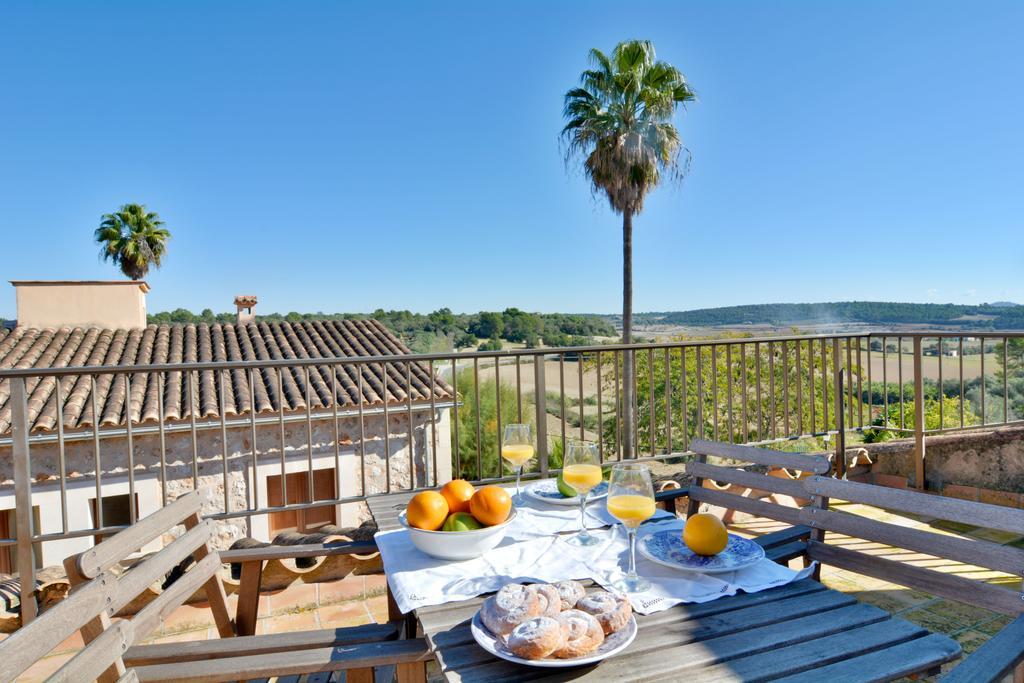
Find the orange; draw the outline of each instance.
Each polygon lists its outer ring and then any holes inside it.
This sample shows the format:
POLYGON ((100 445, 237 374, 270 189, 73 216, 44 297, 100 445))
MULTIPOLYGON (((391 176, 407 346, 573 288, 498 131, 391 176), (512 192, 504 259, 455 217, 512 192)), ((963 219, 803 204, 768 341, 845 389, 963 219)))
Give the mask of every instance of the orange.
POLYGON ((449 482, 443 486, 440 492, 447 502, 449 507, 450 514, 470 511, 470 500, 473 496, 476 490, 474 486, 467 481, 462 479, 457 479, 449 482))
POLYGON ((442 527, 449 513, 448 503, 442 495, 435 491, 424 491, 415 495, 408 504, 406 510, 407 520, 410 526, 420 529, 429 530, 436 530, 442 527))
POLYGON ((470 512, 478 521, 487 526, 492 526, 504 522, 508 518, 512 505, 511 497, 505 489, 494 485, 481 488, 474 493, 470 501, 470 512))
POLYGON ((683 532, 683 539, 688 548, 696 554, 708 556, 717 554, 724 550, 728 542, 728 533, 722 521, 712 514, 702 513, 693 515, 687 519, 683 532))

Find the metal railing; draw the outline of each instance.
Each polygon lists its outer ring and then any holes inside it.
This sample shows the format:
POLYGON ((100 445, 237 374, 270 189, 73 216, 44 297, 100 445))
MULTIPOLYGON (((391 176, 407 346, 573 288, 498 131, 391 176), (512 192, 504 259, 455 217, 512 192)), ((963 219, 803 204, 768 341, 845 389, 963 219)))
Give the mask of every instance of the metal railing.
MULTIPOLYGON (((221 505, 211 516, 245 523, 251 535, 254 521, 358 502, 372 496, 432 487, 456 476, 482 482, 507 481, 513 474, 500 458, 501 430, 510 422, 530 422, 536 431, 537 457, 527 476, 545 476, 559 469, 569 439, 596 441, 602 462, 624 459, 663 460, 686 454, 691 437, 760 444, 815 438, 842 454, 849 438, 879 440, 887 434, 916 436, 917 485, 924 483, 924 438, 928 435, 1024 420, 1024 332, 873 332, 864 334, 783 336, 480 352, 288 360, 0 370, 0 397, 9 396, 11 435, 0 437, 0 449, 10 447, 14 498, 16 527, 0 540, 0 550, 17 548, 17 567, 23 576, 35 572, 35 552, 42 544, 111 534, 140 517, 140 485, 145 482, 145 508, 162 505, 183 491, 211 483, 222 488, 221 505), (111 489, 127 493, 127 519, 104 520, 104 498, 111 489), (624 362, 633 363, 634 424, 623 424, 624 362), (372 404, 362 400, 366 378, 405 399, 372 404), (68 508, 72 496, 91 496, 91 518, 68 508), (413 374, 429 378, 428 398, 413 399, 413 374), (333 469, 331 487, 317 489, 315 471, 333 469), (47 522, 39 524, 31 511, 45 498, 47 522), (64 413, 75 394, 75 420, 64 413), (255 387, 263 387, 267 399, 258 402, 255 387)), ((35 608, 31 583, 23 582, 23 618, 30 619, 35 608)))

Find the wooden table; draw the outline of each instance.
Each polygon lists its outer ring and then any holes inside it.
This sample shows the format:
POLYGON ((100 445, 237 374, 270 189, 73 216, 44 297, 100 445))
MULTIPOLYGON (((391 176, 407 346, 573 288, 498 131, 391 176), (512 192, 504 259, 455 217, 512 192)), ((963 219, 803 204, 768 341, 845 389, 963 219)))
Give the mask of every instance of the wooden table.
MULTIPOLYGON (((960 656, 960 646, 953 640, 891 615, 808 578, 782 587, 751 594, 743 593, 700 604, 684 604, 647 616, 637 615, 639 631, 633 643, 621 654, 597 665, 558 670, 521 666, 491 656, 474 642, 468 625, 485 597, 417 609, 414 614, 448 682, 519 680, 645 681, 650 680, 723 681, 775 680, 837 683, 890 680, 918 672, 936 673, 939 666, 960 656)), ((380 498, 371 503, 371 509, 381 529, 394 528, 409 496, 380 498)))

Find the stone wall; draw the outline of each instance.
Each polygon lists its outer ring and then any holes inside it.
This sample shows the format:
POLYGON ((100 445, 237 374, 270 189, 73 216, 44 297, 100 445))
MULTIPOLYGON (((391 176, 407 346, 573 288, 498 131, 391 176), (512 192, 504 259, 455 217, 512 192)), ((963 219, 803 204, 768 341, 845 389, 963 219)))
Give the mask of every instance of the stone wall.
MULTIPOLYGON (((339 497, 358 496, 396 490, 432 481, 435 464, 439 483, 451 479, 450 410, 416 411, 410 416, 404 411, 396 411, 387 417, 388 437, 385 442, 383 415, 369 415, 364 418, 365 443, 360 444, 360 426, 357 418, 339 418, 337 451, 332 420, 287 423, 284 428, 283 465, 286 473, 308 470, 311 459, 315 469, 338 467, 339 497), (432 426, 436 431, 437 453, 433 451, 432 426)), ((191 431, 165 434, 163 468, 159 434, 135 435, 133 453, 135 488, 139 502, 139 517, 150 513, 162 506, 161 471, 165 472, 168 502, 197 486, 212 488, 214 505, 205 514, 228 511, 234 512, 267 506, 267 477, 282 474, 282 438, 279 423, 256 425, 254 450, 251 426, 226 429, 226 449, 220 428, 197 430, 194 463, 191 431)), ((95 498, 95 452, 92 440, 65 443, 69 529, 87 529, 93 526, 91 501, 95 498)), ((33 500, 41 533, 61 532, 58 445, 38 442, 30 445, 33 500)), ((128 439, 120 436, 101 439, 99 457, 104 496, 128 493, 128 439)), ((224 548, 243 535, 266 536, 266 514, 225 520, 219 524, 218 546, 224 548)), ((0 509, 14 509, 13 469, 11 447, 0 447, 0 509)), ((45 553, 44 565, 63 559, 51 550, 59 544, 65 554, 91 546, 91 539, 85 537, 73 542, 59 541, 45 544, 51 551, 45 553)), ((355 526, 369 515, 362 503, 340 506, 338 523, 355 526)))
MULTIPOLYGON (((949 486, 967 486, 1018 493, 1024 492, 1024 427, 1016 426, 926 437, 925 477, 928 490, 941 491, 949 486)), ((865 445, 875 463, 873 471, 886 475, 906 476, 911 484, 916 484, 913 439, 902 439, 883 443, 865 445)))

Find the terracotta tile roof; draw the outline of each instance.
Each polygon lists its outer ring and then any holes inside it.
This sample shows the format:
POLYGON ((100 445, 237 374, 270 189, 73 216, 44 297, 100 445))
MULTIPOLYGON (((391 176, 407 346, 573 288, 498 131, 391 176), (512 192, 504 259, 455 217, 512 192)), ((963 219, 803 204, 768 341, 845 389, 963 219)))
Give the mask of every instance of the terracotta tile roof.
MULTIPOLYGON (((197 324, 150 325, 144 329, 118 330, 97 328, 0 330, 0 368, 139 365, 161 363, 312 358, 338 358, 411 353, 389 329, 375 320, 326 320, 295 323, 197 324)), ((280 391, 274 369, 254 369, 251 393, 246 370, 234 369, 217 377, 215 370, 192 373, 192 393, 182 372, 148 373, 131 376, 129 411, 133 425, 158 422, 162 400, 165 421, 190 420, 190 392, 197 420, 220 418, 220 385, 227 387, 223 399, 225 417, 248 415, 254 402, 257 414, 276 412, 283 401, 285 412, 305 410, 307 390, 304 367, 283 367, 280 391)), ((355 366, 339 366, 336 375, 338 409, 381 405, 385 403, 405 405, 410 393, 413 404, 430 401, 430 377, 427 365, 413 364, 409 383, 405 364, 386 364, 386 374, 380 365, 363 365, 361 398, 355 366)), ((92 384, 88 376, 70 376, 61 379, 64 429, 69 430, 92 427, 92 384)), ((29 418, 33 432, 57 430, 55 378, 27 379, 29 418)), ((125 425, 125 388, 123 376, 99 375, 95 383, 100 426, 125 425)), ((309 402, 313 410, 330 408, 333 404, 331 369, 325 365, 309 366, 309 402)), ((9 382, 0 380, 0 434, 10 433, 9 382)), ((453 389, 440 379, 434 379, 434 400, 451 399, 453 389)))

